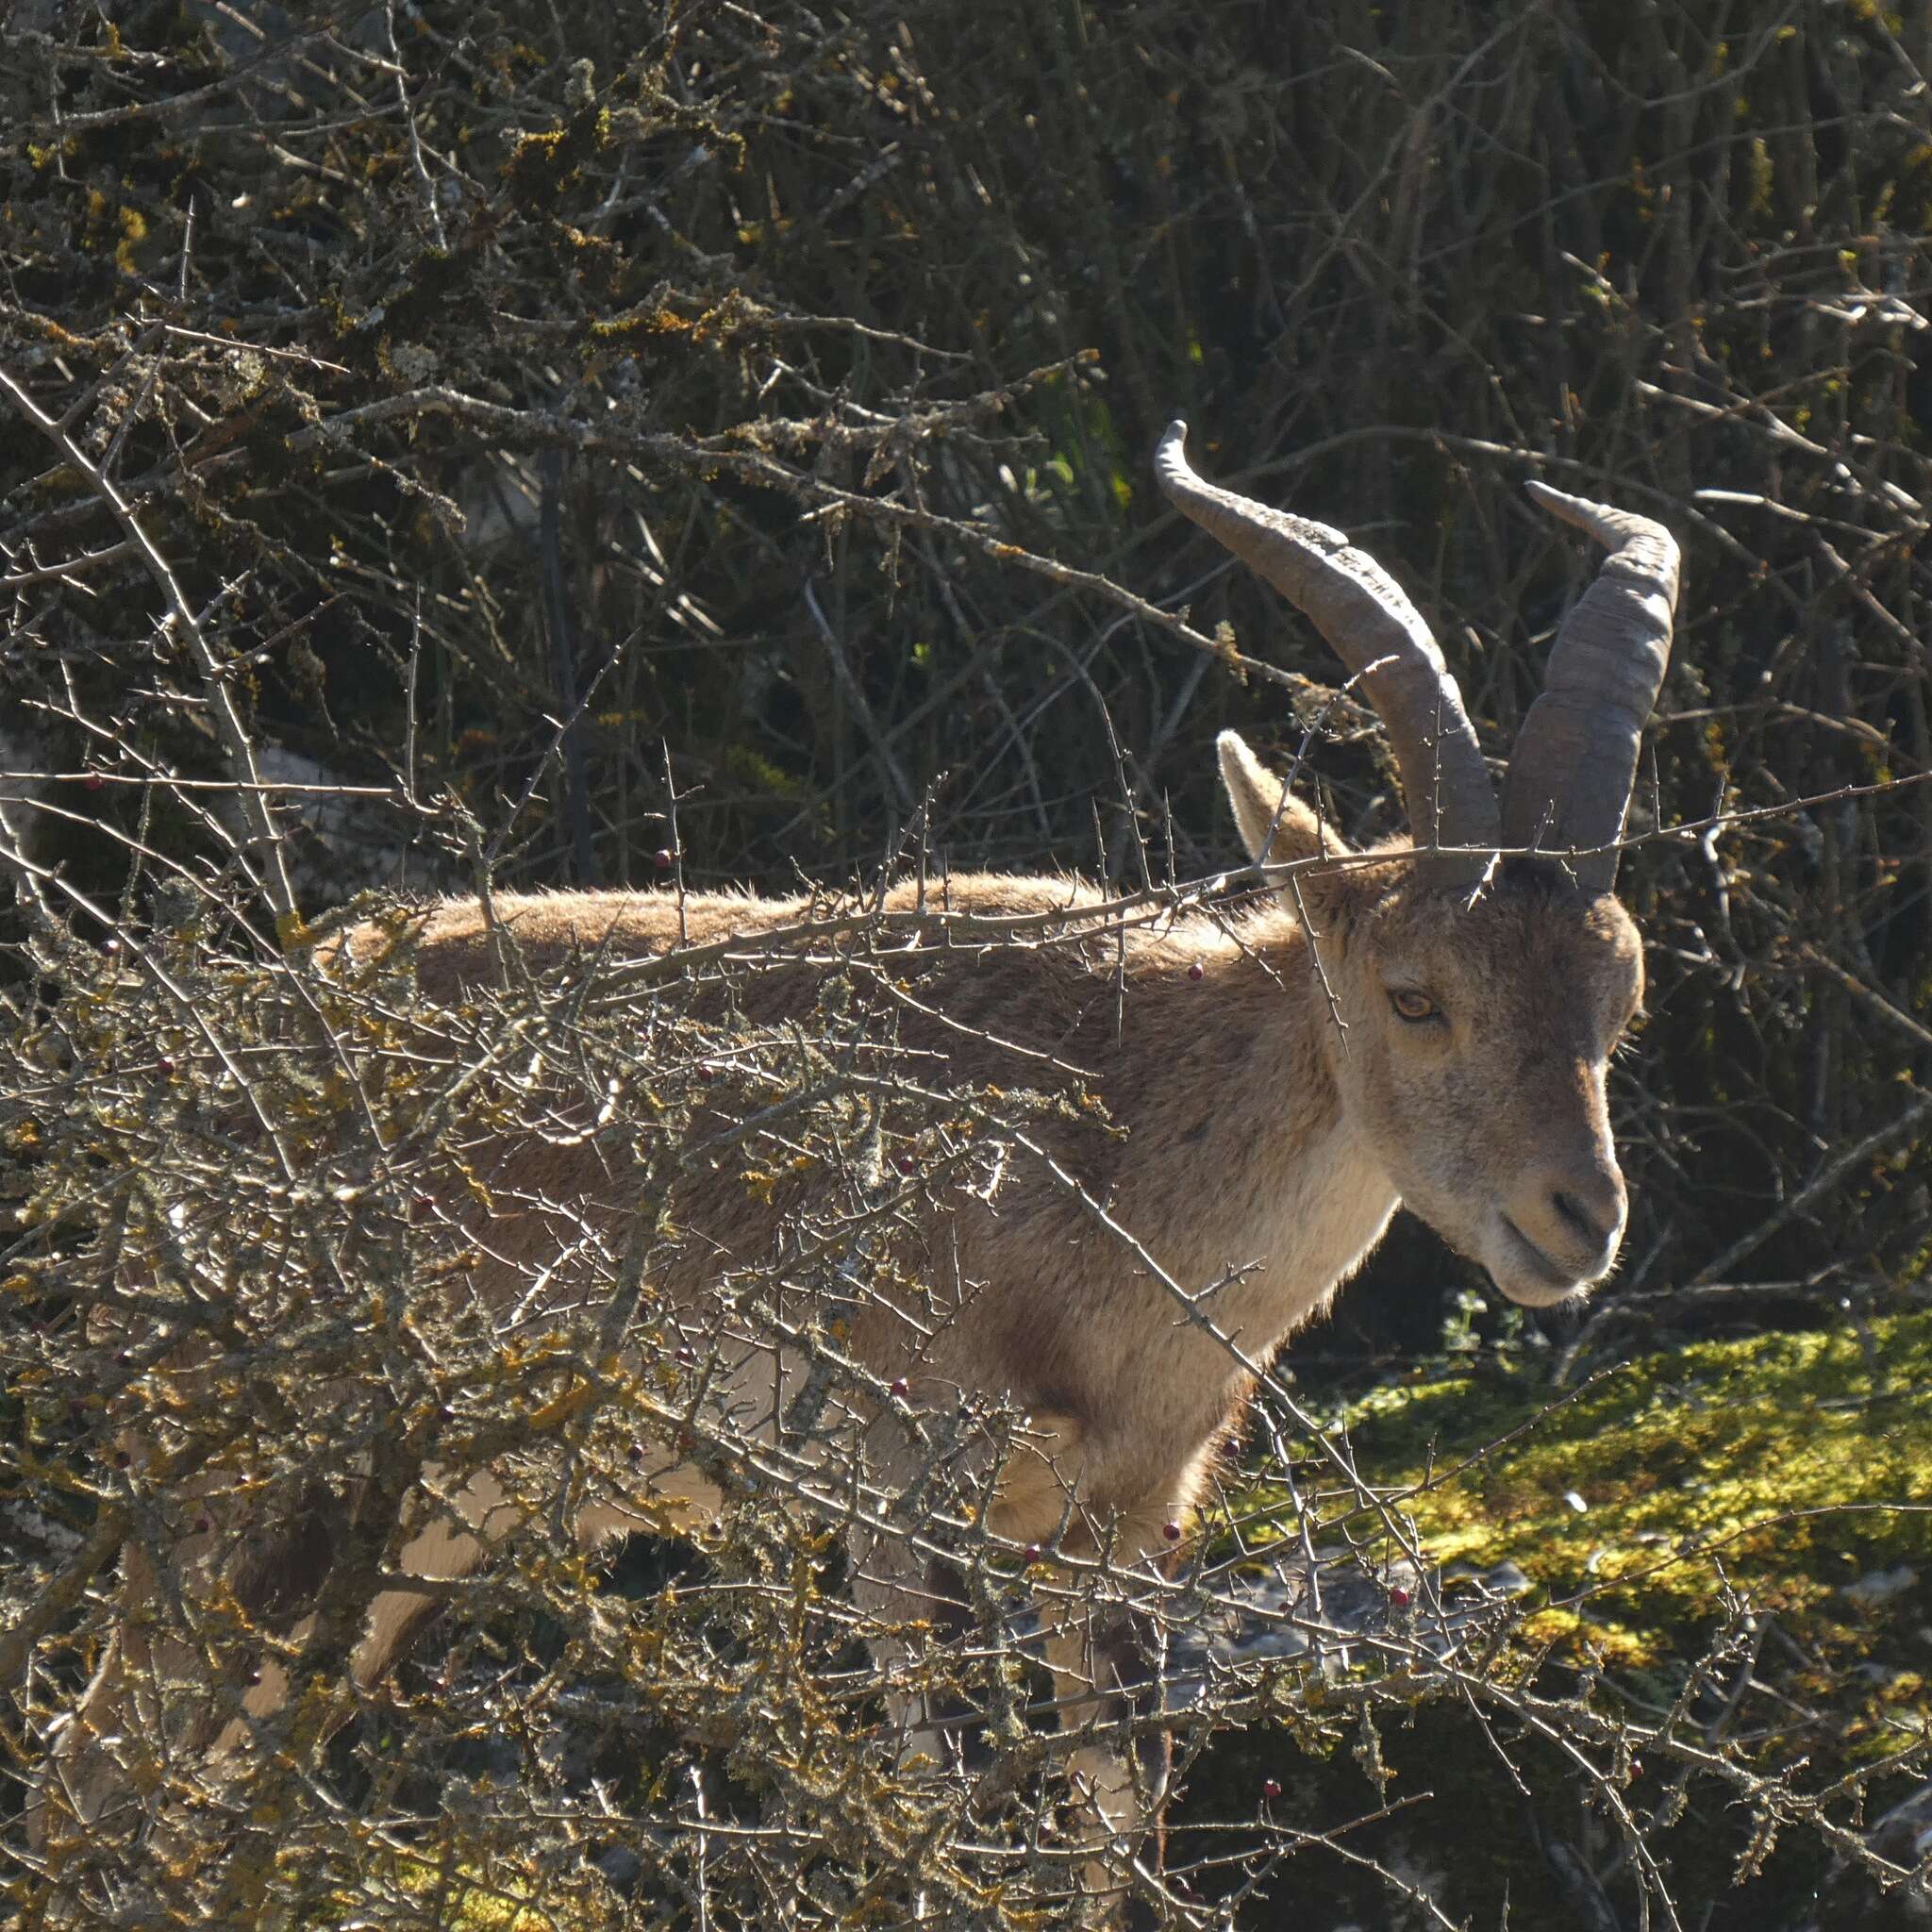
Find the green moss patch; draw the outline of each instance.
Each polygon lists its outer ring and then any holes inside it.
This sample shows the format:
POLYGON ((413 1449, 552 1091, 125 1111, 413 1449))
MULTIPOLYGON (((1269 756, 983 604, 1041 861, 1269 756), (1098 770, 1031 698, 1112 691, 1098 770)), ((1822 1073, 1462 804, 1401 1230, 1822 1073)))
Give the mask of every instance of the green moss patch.
POLYGON ((1909 1315, 1835 1331, 1687 1345, 1610 1370, 1563 1399, 1506 1365, 1377 1390, 1354 1404, 1347 1422, 1362 1474, 1379 1485, 1394 1482, 1432 1557, 1446 1565, 1516 1562, 1544 1594, 1528 1625, 1531 1636, 1579 1635, 1608 1662, 1653 1668, 1679 1655, 1726 1616, 1733 1592, 1814 1642, 1863 1654, 1879 1629, 1932 1619, 1932 1316, 1909 1315))
MULTIPOLYGON (((1423 1550, 1449 1574, 1513 1561, 1533 1583, 1508 1646, 1487 1664, 1491 1677, 1643 1731, 1663 1725, 1697 1749, 1824 1796, 1824 1813, 1858 1830, 1924 1777, 1923 1743, 1932 1733, 1932 1315, 1911 1314, 1824 1331, 1683 1345, 1628 1363, 1563 1392, 1511 1353, 1433 1366, 1349 1402, 1336 1419, 1361 1477, 1414 1524, 1423 1550)), ((1573 1759, 1508 1720, 1507 1694, 1490 1715, 1422 1687, 1416 1701, 1379 1714, 1378 1789, 1359 1750, 1311 1748, 1307 1736, 1260 1724, 1217 1740, 1192 1768, 1171 1841, 1184 1855, 1222 1844, 1212 1828, 1275 1789, 1277 1813, 1418 1879, 1454 1924, 1564 1932, 1586 1921, 1546 1847, 1569 1847, 1602 1873, 1624 1924, 1636 1924, 1636 1890, 1615 1858, 1618 1837, 1573 1759), (1391 1799, 1410 1809, 1374 1823, 1391 1799)), ((1734 1783, 1692 1776, 1661 1747, 1631 1756, 1619 1801, 1643 1822, 1685 1925, 1781 1924, 1826 1880, 1830 1849, 1819 1835, 1794 1828, 1765 1837, 1734 1783)), ((1358 1863, 1316 1852, 1239 1922, 1272 1925, 1291 1890, 1298 1911, 1367 1925, 1440 1924, 1426 1913, 1405 1917, 1388 1880, 1358 1863)), ((1237 1507, 1263 1507, 1286 1495, 1263 1480, 1237 1507)), ((1328 1521, 1315 1541, 1337 1548, 1344 1526, 1328 1521)))

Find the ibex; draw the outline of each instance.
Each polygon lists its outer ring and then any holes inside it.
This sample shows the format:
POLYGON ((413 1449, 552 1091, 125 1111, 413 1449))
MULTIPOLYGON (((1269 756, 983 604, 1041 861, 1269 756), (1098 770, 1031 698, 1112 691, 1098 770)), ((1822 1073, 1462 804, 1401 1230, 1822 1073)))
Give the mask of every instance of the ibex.
MULTIPOLYGON (((937 1208, 932 1247, 958 1293, 952 1319, 919 1329, 882 1310, 858 1322, 854 1351, 912 1406, 990 1392, 1030 1411, 1039 1456, 1000 1479, 989 1526, 1019 1546, 1065 1538, 1067 1495, 1121 1562, 1160 1564, 1244 1409, 1250 1371, 1331 1300, 1405 1204, 1527 1307, 1556 1305, 1607 1274, 1624 1233, 1627 1202, 1606 1112, 1606 1067, 1643 988, 1639 932, 1611 892, 1642 729, 1666 669, 1678 576, 1677 546, 1658 524, 1530 484, 1539 501, 1611 551, 1601 575, 1563 623, 1498 800, 1457 689, 1426 625, 1397 584, 1335 530, 1208 485, 1188 465, 1178 422, 1158 448, 1158 480, 1174 504, 1309 617, 1367 691, 1387 731, 1414 836, 1355 853, 1229 732, 1219 740, 1221 774, 1246 847, 1268 887, 1246 903, 1124 928, 1095 915, 1089 945, 923 954, 931 1036, 963 1081, 1012 1077, 1008 1042, 1080 1065, 1118 1132, 1041 1125, 1056 1176, 1017 1165, 992 1206, 963 1193, 937 1208), (1191 1292, 1217 1281, 1212 1333, 1184 1322, 1147 1261, 1191 1292), (1094 1202, 1137 1238, 1142 1252, 1094 1233, 1094 1202)), ((590 949, 618 959, 786 927, 802 905, 720 895, 577 893, 495 900, 492 918, 535 970, 590 949)), ((658 1286, 675 1306, 698 1306, 724 1258, 759 1252, 773 1223, 741 1185, 716 1177, 691 1183, 675 1219, 701 1235, 665 1263, 658 1286)), ((498 940, 477 901, 431 908, 413 943, 422 991, 450 1001, 494 974, 498 940)), ((404 1574, 445 1580, 475 1569, 514 1514, 484 1475, 402 1551, 404 1574)), ((586 1150, 549 1144, 503 1150, 519 1192, 614 1225, 626 1205, 586 1150)), ((70 1798, 85 1816, 104 1793, 86 1768, 91 1739, 122 1727, 142 1658, 110 1657, 63 1741, 70 1798)), ((991 916, 1065 910, 1071 930, 1098 897, 1059 879, 978 875, 949 880, 949 908, 991 916)), ((1049 1660, 1077 1723, 1132 1675, 1090 1632, 1050 1629, 1049 1660)), ((491 1294, 501 1307, 552 1260, 553 1239, 535 1214, 490 1225, 491 1294)), ((1110 1838, 1135 1828, 1143 1804, 1123 1757, 1083 1746, 1074 1763, 1086 1801, 1110 1838)), ((366 1685, 387 1668, 434 1599, 394 1589, 375 1602, 354 1673, 366 1685)), ((753 1021, 784 1021, 809 1000, 802 968, 760 973, 744 994, 753 1021)), ((645 1474, 654 1497, 711 1508, 709 1485, 667 1446, 645 1474)), ((874 1547, 854 1567, 882 1610, 925 1583, 874 1547)), ((269 1665, 245 1702, 255 1717, 275 1709, 285 1680, 269 1665)), ((613 1505, 579 1525, 592 1535, 636 1520, 613 1505)), ((909 886, 887 898, 888 916, 917 912, 909 886)), ((377 938, 363 927, 343 941, 347 961, 377 938)), ((245 1747, 239 1721, 214 1749, 245 1747)))

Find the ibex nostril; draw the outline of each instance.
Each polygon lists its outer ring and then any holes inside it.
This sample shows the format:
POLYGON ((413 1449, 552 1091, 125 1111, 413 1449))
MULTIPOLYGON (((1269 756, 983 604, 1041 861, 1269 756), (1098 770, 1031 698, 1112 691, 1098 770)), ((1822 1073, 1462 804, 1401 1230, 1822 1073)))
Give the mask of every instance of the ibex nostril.
POLYGON ((1559 1190, 1552 1194, 1552 1204, 1560 1221, 1572 1232, 1594 1247, 1605 1246, 1611 1237, 1612 1224, 1600 1220, 1580 1204, 1574 1195, 1559 1190))

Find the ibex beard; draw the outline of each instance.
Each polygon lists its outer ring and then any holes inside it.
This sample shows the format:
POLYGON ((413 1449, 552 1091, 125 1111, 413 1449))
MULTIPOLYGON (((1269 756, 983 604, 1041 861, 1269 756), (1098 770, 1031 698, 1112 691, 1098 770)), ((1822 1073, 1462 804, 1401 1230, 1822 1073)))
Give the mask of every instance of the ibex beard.
MULTIPOLYGON (((940 1319, 882 1297, 854 1311, 848 1352, 877 1382, 868 1450, 888 1487, 916 1448, 916 1418, 978 1395, 1010 1403, 1031 1417, 1023 1443, 991 1480, 983 1525, 1009 1546, 1129 1575, 1164 1570, 1241 1415, 1257 1368, 1352 1275, 1406 1204, 1524 1307, 1558 1304, 1611 1270, 1627 1214, 1605 1100, 1607 1065, 1642 994, 1641 941, 1611 890, 1641 730, 1667 662, 1677 552, 1658 525, 1543 491, 1551 506, 1613 547, 1613 563, 1566 621, 1499 803, 1441 654, 1399 588, 1337 533, 1206 486, 1187 466, 1176 424, 1158 460, 1169 494, 1307 612, 1359 678, 1387 725, 1415 838, 1356 853, 1231 733, 1220 740, 1221 774, 1260 883, 1242 902, 1130 921, 1068 879, 967 876, 893 891, 880 907, 918 983, 896 1024, 962 1086, 1012 1082, 1016 1058, 1077 1073, 1092 1107, 1045 1120, 997 1191, 955 1191, 931 1202, 924 1272, 944 1289, 940 1319), (939 908, 951 917, 1043 920, 1041 944, 975 947, 951 944, 939 908)), ((506 944, 532 975, 783 934, 808 914, 804 903, 722 895, 590 893, 447 903, 411 923, 414 974, 428 1000, 457 1005, 501 972, 506 944)), ((1042 1621, 1091 1856, 1079 1883, 1103 1912, 1124 1893, 1122 1857, 1161 1800, 1159 1753, 1124 1747, 1148 1688, 1125 1623, 1067 1598, 1042 1621)), ((768 1250, 784 1203, 748 1191, 729 1164, 681 1182, 672 1216, 689 1237, 663 1256, 652 1291, 668 1307, 701 1312, 731 1260, 768 1250)), ((472 1150, 472 1170, 486 1196, 568 1205, 576 1225, 620 1231, 635 1204, 593 1146, 568 1139, 472 1150)), ((134 1614, 148 1584, 128 1553, 128 1641, 106 1660, 57 1747, 55 1773, 75 1815, 95 1817, 122 1776, 110 1749, 139 1699, 134 1614)), ((470 1574, 520 1517, 487 1469, 453 1483, 432 1468, 398 1570, 429 1584, 470 1574)), ((719 1491, 667 1441, 641 1464, 635 1498, 602 1496, 577 1519, 582 1536, 705 1518, 719 1491)), ((852 1592, 885 1628, 926 1614, 934 1585, 929 1559, 872 1524, 852 1536, 852 1592)), ((529 1315, 528 1285, 555 1262, 557 1217, 538 1210, 479 1224, 478 1299, 529 1315)), ((720 1407, 775 1416, 803 1370, 781 1362, 774 1397, 764 1348, 732 1345, 707 1318, 720 1407)), ((388 1588, 375 1600, 351 1669, 357 1685, 375 1683, 437 1604, 435 1592, 388 1588)), ((738 992, 754 1025, 781 1028, 809 1009, 821 972, 808 959, 754 974, 738 992)), ((208 1752, 239 1764, 287 1680, 268 1663, 208 1752)), ((891 1713, 908 1757, 943 1755, 943 1717, 908 1695, 891 1713)), ((346 934, 325 970, 349 974, 396 935, 369 926, 346 934)), ((877 1654, 891 1666, 903 1640, 881 1636, 877 1654)))

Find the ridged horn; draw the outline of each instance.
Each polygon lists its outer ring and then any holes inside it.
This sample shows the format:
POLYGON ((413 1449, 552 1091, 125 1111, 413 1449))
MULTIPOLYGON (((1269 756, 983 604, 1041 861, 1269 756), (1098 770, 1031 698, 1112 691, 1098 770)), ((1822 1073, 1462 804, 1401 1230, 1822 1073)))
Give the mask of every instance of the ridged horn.
MULTIPOLYGON (((1597 577, 1564 619, 1552 650, 1542 691, 1524 720, 1509 764, 1504 794, 1503 841, 1510 846, 1613 847, 1623 833, 1636 774, 1642 730, 1655 704, 1669 661, 1681 558, 1674 538, 1658 523, 1529 481, 1528 493, 1555 515, 1591 535, 1610 552, 1597 577)), ((1579 884, 1588 891, 1607 892, 1614 887, 1618 853, 1608 848, 1574 862, 1579 884)))
MULTIPOLYGON (((1388 733, 1416 845, 1493 846, 1499 839, 1498 805, 1460 692, 1427 625, 1399 586, 1375 561, 1330 526, 1273 508, 1208 483, 1192 470, 1185 456, 1186 425, 1177 419, 1164 431, 1156 453, 1156 474, 1168 499, 1307 616, 1348 669, 1358 676, 1388 733)), ((1485 858, 1440 856, 1427 861, 1431 881, 1447 885, 1474 884, 1487 869, 1485 858)))

